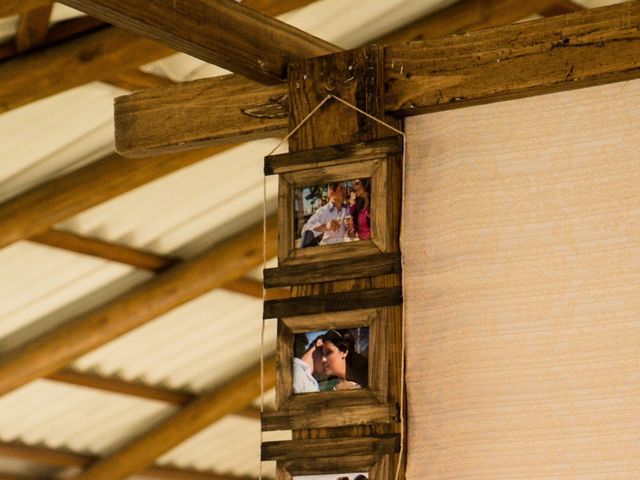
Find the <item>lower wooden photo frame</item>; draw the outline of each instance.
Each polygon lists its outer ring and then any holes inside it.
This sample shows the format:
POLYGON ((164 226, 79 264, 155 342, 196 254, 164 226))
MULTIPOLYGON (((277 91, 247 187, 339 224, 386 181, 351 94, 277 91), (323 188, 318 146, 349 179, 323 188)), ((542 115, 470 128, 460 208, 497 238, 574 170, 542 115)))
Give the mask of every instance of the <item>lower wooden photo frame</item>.
POLYGON ((360 479, 373 480, 392 480, 395 473, 395 462, 400 446, 400 435, 392 434, 378 436, 316 439, 274 442, 267 442, 262 445, 262 461, 276 460, 276 480, 310 480, 319 479, 333 480, 346 478, 350 480, 360 479))
POLYGON ((389 394, 390 384, 391 352, 400 348, 394 335, 388 334, 397 330, 396 322, 401 321, 397 311, 400 307, 381 307, 285 318, 279 318, 276 359, 276 411, 262 413, 262 427, 264 431, 348 426, 355 425, 388 424, 398 421, 399 405, 389 394), (336 375, 337 378, 325 380, 325 391, 320 386, 321 381, 313 376, 314 363, 319 361, 316 354, 321 356, 322 365, 328 374, 334 374, 341 368, 355 370, 359 367, 360 373, 336 375), (322 347, 315 346, 324 342, 322 347))

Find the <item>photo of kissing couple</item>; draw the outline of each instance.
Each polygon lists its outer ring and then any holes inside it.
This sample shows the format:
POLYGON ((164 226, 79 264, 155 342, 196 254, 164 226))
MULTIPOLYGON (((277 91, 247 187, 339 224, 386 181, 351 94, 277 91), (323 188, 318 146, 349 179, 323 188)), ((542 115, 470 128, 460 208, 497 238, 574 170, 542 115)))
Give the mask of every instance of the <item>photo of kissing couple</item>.
POLYGON ((364 388, 368 387, 368 363, 369 331, 368 327, 332 330, 326 330, 295 334, 294 339, 293 382, 293 394, 303 393, 345 390, 364 388))

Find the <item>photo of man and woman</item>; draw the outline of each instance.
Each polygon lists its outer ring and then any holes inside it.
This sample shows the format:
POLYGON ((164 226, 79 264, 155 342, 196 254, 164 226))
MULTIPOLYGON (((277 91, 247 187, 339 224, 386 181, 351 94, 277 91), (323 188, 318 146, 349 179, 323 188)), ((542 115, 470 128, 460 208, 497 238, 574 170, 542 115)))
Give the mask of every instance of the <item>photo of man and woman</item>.
POLYGON ((368 480, 368 473, 347 473, 345 474, 338 474, 318 475, 314 475, 294 476, 292 480, 368 480))
POLYGON ((371 183, 371 178, 361 178, 296 189, 294 193, 294 216, 295 244, 296 248, 302 248, 346 242, 371 239, 371 213, 370 209, 371 183))
POLYGON ((327 391, 333 391, 366 388, 368 384, 368 367, 369 327, 364 327, 347 329, 328 330, 301 333, 294 335, 293 390, 294 394, 327 391))

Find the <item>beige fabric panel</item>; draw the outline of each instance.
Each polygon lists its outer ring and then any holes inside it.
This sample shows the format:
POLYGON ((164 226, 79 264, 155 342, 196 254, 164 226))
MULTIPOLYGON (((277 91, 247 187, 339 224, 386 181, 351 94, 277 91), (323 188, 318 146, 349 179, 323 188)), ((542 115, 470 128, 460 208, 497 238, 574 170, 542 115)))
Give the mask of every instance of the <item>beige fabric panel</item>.
POLYGON ((408 118, 408 149, 403 246, 406 282, 407 393, 409 397, 408 480, 473 479, 640 479, 640 84, 639 80, 408 118))

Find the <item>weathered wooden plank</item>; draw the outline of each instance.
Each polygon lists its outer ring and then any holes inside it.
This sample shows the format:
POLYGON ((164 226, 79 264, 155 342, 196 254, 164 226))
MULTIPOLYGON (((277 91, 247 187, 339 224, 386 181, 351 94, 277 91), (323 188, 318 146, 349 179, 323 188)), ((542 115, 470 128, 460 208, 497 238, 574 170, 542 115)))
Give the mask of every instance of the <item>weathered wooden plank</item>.
POLYGON ((332 281, 397 273, 401 273, 401 261, 399 253, 385 253, 375 255, 365 256, 354 261, 348 262, 341 260, 316 262, 297 265, 273 268, 264 270, 264 284, 266 288, 317 283, 325 281, 332 281))
POLYGON ((311 57, 335 52, 341 50, 331 44, 239 3, 226 0, 175 0, 171 2, 160 0, 150 0, 134 3, 123 0, 62 0, 65 4, 83 11, 91 15, 158 41, 170 47, 263 83, 271 84, 279 82, 286 78, 286 66, 292 59, 311 57))
POLYGON ((240 142, 277 136, 285 134, 288 122, 288 106, 285 85, 264 86, 235 74, 220 77, 186 82, 170 87, 137 92, 131 95, 118 97, 115 102, 116 125, 115 130, 116 150, 127 157, 141 157, 160 152, 168 152, 212 145, 227 144, 229 138, 235 138, 240 142))
POLYGON ((329 293, 318 295, 291 298, 287 299, 269 300, 264 303, 263 319, 290 317, 348 310, 355 310, 365 308, 372 308, 401 305, 402 301, 402 292, 401 287, 391 287, 359 291, 347 292, 329 293))
POLYGON ((45 231, 51 226, 82 211, 162 176, 221 152, 227 148, 215 147, 209 149, 164 156, 150 160, 133 162, 117 155, 110 155, 66 175, 48 182, 13 198, 3 204, 0 210, 0 248, 16 241, 36 235, 45 231))
POLYGON ((327 167, 337 164, 338 159, 341 164, 350 161, 356 162, 374 157, 384 157, 388 154, 401 153, 402 149, 402 137, 389 137, 367 142, 350 143, 330 146, 317 149, 274 155, 265 157, 265 164, 264 171, 265 175, 286 173, 304 168, 327 167))
POLYGON ((588 86, 640 77, 640 1, 626 3, 550 18, 435 40, 386 47, 386 82, 385 101, 386 109, 398 115, 412 115, 437 110, 588 86))
POLYGON ((4 64, 0 71, 0 112, 6 111, 65 90, 106 77, 121 68, 134 68, 142 64, 150 62, 171 54, 172 50, 153 41, 116 28, 106 28, 77 39, 73 39, 43 50, 35 51, 24 57, 18 57, 4 64))
POLYGON ((52 10, 52 4, 48 3, 35 8, 21 12, 15 39, 17 52, 23 52, 41 45, 46 41, 47 34, 49 25, 49 21, 52 10))
POLYGON ((310 458, 321 459, 326 458, 328 454, 333 457, 338 457, 364 455, 380 455, 397 452, 399 448, 399 435, 382 435, 377 437, 343 438, 267 442, 262 444, 262 460, 289 460, 301 458, 310 458))
MULTIPOLYGON (((0 395, 42 376, 53 373, 80 356, 178 306, 206 292, 219 287, 232 280, 237 279, 263 262, 263 227, 261 222, 234 237, 227 240, 194 259, 170 269, 112 301, 70 321, 60 327, 38 337, 19 348, 9 352, 0 359, 0 395)), ((276 235, 276 219, 272 217, 267 220, 268 237, 276 235)), ((267 242, 267 259, 275 254, 275 248, 268 248, 276 242, 267 242)))
MULTIPOLYGON (((640 21, 640 3, 636 1, 531 22, 429 41, 386 47, 385 74, 386 83, 385 106, 387 113, 403 116, 598 84, 640 77, 640 31, 636 28, 640 21)), ((145 98, 117 101, 132 108, 123 109, 116 104, 116 130, 118 150, 126 156, 147 156, 158 152, 201 147, 210 144, 241 141, 247 138, 265 138, 284 134, 289 106, 284 88, 277 86, 268 89, 255 89, 255 83, 240 79, 229 80, 227 88, 217 90, 219 82, 212 79, 181 85, 180 101, 173 103, 174 89, 146 93, 152 100, 146 113, 145 98), (187 128, 182 129, 183 118, 173 123, 172 118, 182 107, 189 92, 200 97, 190 103, 182 115, 188 116, 187 128), (163 127, 155 127, 155 135, 145 133, 141 126, 128 132, 128 127, 135 123, 148 126, 158 117, 163 118, 163 127), (207 107, 211 103, 216 115, 209 115, 207 107), (222 108, 227 101, 231 108, 222 108)))
POLYGON ((264 431, 312 429, 331 425, 332 428, 345 426, 380 424, 386 424, 397 421, 398 417, 397 405, 388 403, 374 404, 370 402, 352 403, 340 402, 339 414, 328 409, 330 401, 323 405, 310 405, 303 410, 291 410, 286 407, 275 412, 263 412, 262 417, 262 427, 264 431))
MULTIPOLYGON (((222 417, 250 404, 260 394, 261 370, 259 364, 220 388, 195 400, 173 416, 132 441, 108 457, 97 462, 76 477, 75 480, 119 480, 138 472, 152 464, 156 458, 222 417)), ((275 361, 271 359, 265 363, 264 374, 264 384, 269 388, 275 384, 275 361)))

